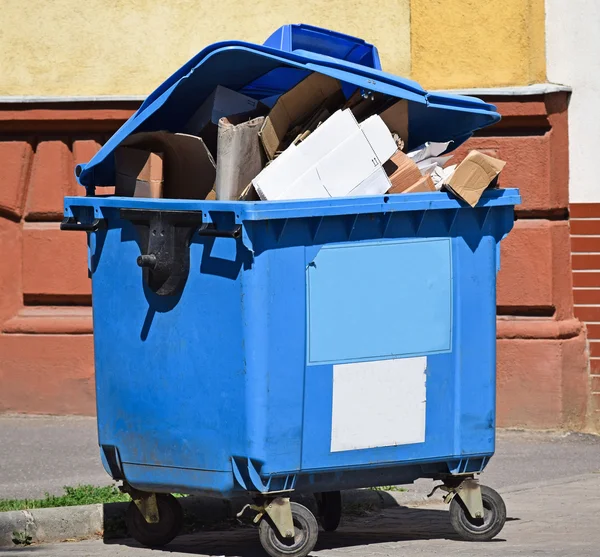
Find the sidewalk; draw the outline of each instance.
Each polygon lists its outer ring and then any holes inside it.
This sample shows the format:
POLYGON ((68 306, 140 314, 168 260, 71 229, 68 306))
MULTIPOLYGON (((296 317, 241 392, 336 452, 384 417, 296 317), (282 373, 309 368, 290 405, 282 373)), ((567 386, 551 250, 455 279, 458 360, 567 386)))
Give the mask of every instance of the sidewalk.
POLYGON ((64 485, 74 486, 81 484, 106 485, 111 484, 111 479, 104 470, 100 461, 95 418, 79 417, 10 416, 0 414, 0 499, 43 498, 45 492, 55 495, 62 494, 64 485))
MULTIPOLYGON (((405 493, 397 493, 401 505, 408 501, 408 505, 380 510, 358 517, 344 517, 340 531, 333 533, 321 532, 313 557, 339 556, 344 557, 410 557, 436 555, 527 557, 534 555, 582 557, 599 555, 600 535, 596 519, 600 514, 600 437, 577 434, 499 431, 496 455, 482 477, 482 482, 500 491, 505 499, 509 516, 505 528, 496 541, 485 544, 465 543, 457 539, 449 523, 447 507, 440 503, 439 493, 434 502, 424 503, 423 496, 433 486, 431 481, 420 480, 405 493)), ((42 497, 45 492, 60 493, 64 485, 90 484, 107 485, 111 481, 100 465, 96 440, 96 424, 94 418, 73 418, 0 416, 0 498, 42 497)), ((205 531, 178 538, 165 549, 174 557, 190 556, 265 557, 253 528, 238 528, 224 531, 205 531)), ((0 555, 13 557, 17 554, 45 557, 149 557, 157 553, 141 547, 131 540, 117 540, 106 544, 101 539, 81 542, 39 545, 0 549, 0 555)))
MULTIPOLYGON (((61 494, 64 485, 75 486, 79 484, 107 485, 112 482, 100 463, 95 418, 75 417, 0 416, 0 498, 41 498, 46 493, 61 494)), ((537 433, 506 431, 498 431, 497 452, 482 477, 482 482, 498 489, 543 480, 547 481, 600 471, 600 437, 575 434, 537 433)), ((431 489, 432 482, 424 480, 406 488, 419 497, 431 489)))

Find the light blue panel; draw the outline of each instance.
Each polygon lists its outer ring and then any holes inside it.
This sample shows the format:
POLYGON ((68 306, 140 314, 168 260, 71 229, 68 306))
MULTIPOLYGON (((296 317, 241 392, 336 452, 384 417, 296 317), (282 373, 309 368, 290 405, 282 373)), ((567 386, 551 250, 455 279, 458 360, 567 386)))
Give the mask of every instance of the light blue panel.
POLYGON ((324 246, 307 268, 308 328, 308 362, 312 364, 356 361, 445 352, 451 350, 452 288, 451 239, 403 240, 324 246))

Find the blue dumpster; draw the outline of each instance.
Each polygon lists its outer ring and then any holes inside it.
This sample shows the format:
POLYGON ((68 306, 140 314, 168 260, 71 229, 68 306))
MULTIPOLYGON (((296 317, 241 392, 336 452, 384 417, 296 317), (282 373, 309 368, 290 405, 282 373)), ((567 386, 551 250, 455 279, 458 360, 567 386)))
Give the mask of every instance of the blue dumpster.
POLYGON ((410 137, 416 145, 426 139, 464 141, 474 130, 499 120, 494 108, 476 99, 428 94, 416 84, 379 71, 376 51, 360 54, 368 65, 336 57, 323 46, 319 52, 293 48, 294 29, 287 28, 282 49, 244 43, 222 43, 208 47, 154 92, 136 113, 77 174, 88 196, 66 198, 64 229, 88 231, 92 285, 99 445, 105 468, 133 497, 127 523, 133 536, 150 546, 164 545, 177 534, 182 513, 171 493, 207 494, 225 498, 247 493, 254 497, 261 542, 269 555, 308 555, 317 539, 317 522, 311 511, 289 499, 293 492, 316 493, 321 526, 332 531, 339 523, 341 489, 409 483, 423 477, 441 480, 449 501, 453 526, 467 539, 487 540, 500 532, 507 513, 498 494, 475 479, 495 452, 495 290, 500 242, 513 226, 514 206, 520 202, 518 190, 488 190, 474 209, 444 192, 299 201, 241 202, 130 198, 94 195, 96 187, 114 183, 114 149, 132 132, 163 129, 176 131, 218 83, 264 99, 279 95, 314 70, 334 76, 351 89, 359 87, 410 100, 410 137))

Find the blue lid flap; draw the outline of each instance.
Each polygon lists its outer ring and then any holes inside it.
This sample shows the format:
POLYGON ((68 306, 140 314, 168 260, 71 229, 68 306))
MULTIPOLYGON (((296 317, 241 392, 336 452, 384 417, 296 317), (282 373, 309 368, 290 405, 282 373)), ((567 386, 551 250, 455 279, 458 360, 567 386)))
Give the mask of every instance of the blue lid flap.
MULTIPOLYGON (((78 166, 76 172, 79 183, 85 186, 114 185, 114 150, 130 135, 137 132, 164 130, 174 132, 182 131, 190 118, 218 84, 261 100, 266 99, 271 106, 278 96, 293 87, 313 71, 339 79, 347 96, 358 88, 409 100, 409 149, 428 141, 447 141, 453 139, 463 141, 475 130, 494 123, 500 119, 494 107, 474 98, 437 94, 429 94, 416 83, 366 66, 358 61, 351 61, 352 50, 348 51, 348 60, 336 58, 330 48, 329 54, 300 50, 286 52, 265 46, 239 42, 225 42, 209 46, 178 70, 151 94, 133 116, 117 131, 88 163, 78 166)), ((333 34, 336 40, 356 40, 351 37, 333 34)), ((319 30, 308 26, 303 32, 319 30)))
POLYGON ((263 45, 286 52, 310 52, 352 62, 372 68, 381 70, 381 65, 377 49, 374 45, 368 43, 362 39, 334 31, 305 24, 291 24, 280 27, 265 41, 263 45))

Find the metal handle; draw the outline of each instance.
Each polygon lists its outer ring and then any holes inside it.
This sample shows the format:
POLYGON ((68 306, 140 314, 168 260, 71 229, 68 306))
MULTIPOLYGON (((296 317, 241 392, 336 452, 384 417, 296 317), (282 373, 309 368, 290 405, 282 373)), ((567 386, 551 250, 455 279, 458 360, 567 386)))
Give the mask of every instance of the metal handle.
POLYGON ((215 228, 214 224, 204 224, 198 228, 198 234, 201 236, 213 237, 234 238, 238 238, 241 234, 242 226, 240 225, 235 226, 232 230, 219 230, 215 228))
POLYGON ((79 223, 75 217, 67 217, 61 222, 60 229, 68 231, 79 231, 94 232, 100 229, 105 227, 105 221, 102 219, 95 219, 89 223, 79 223))

